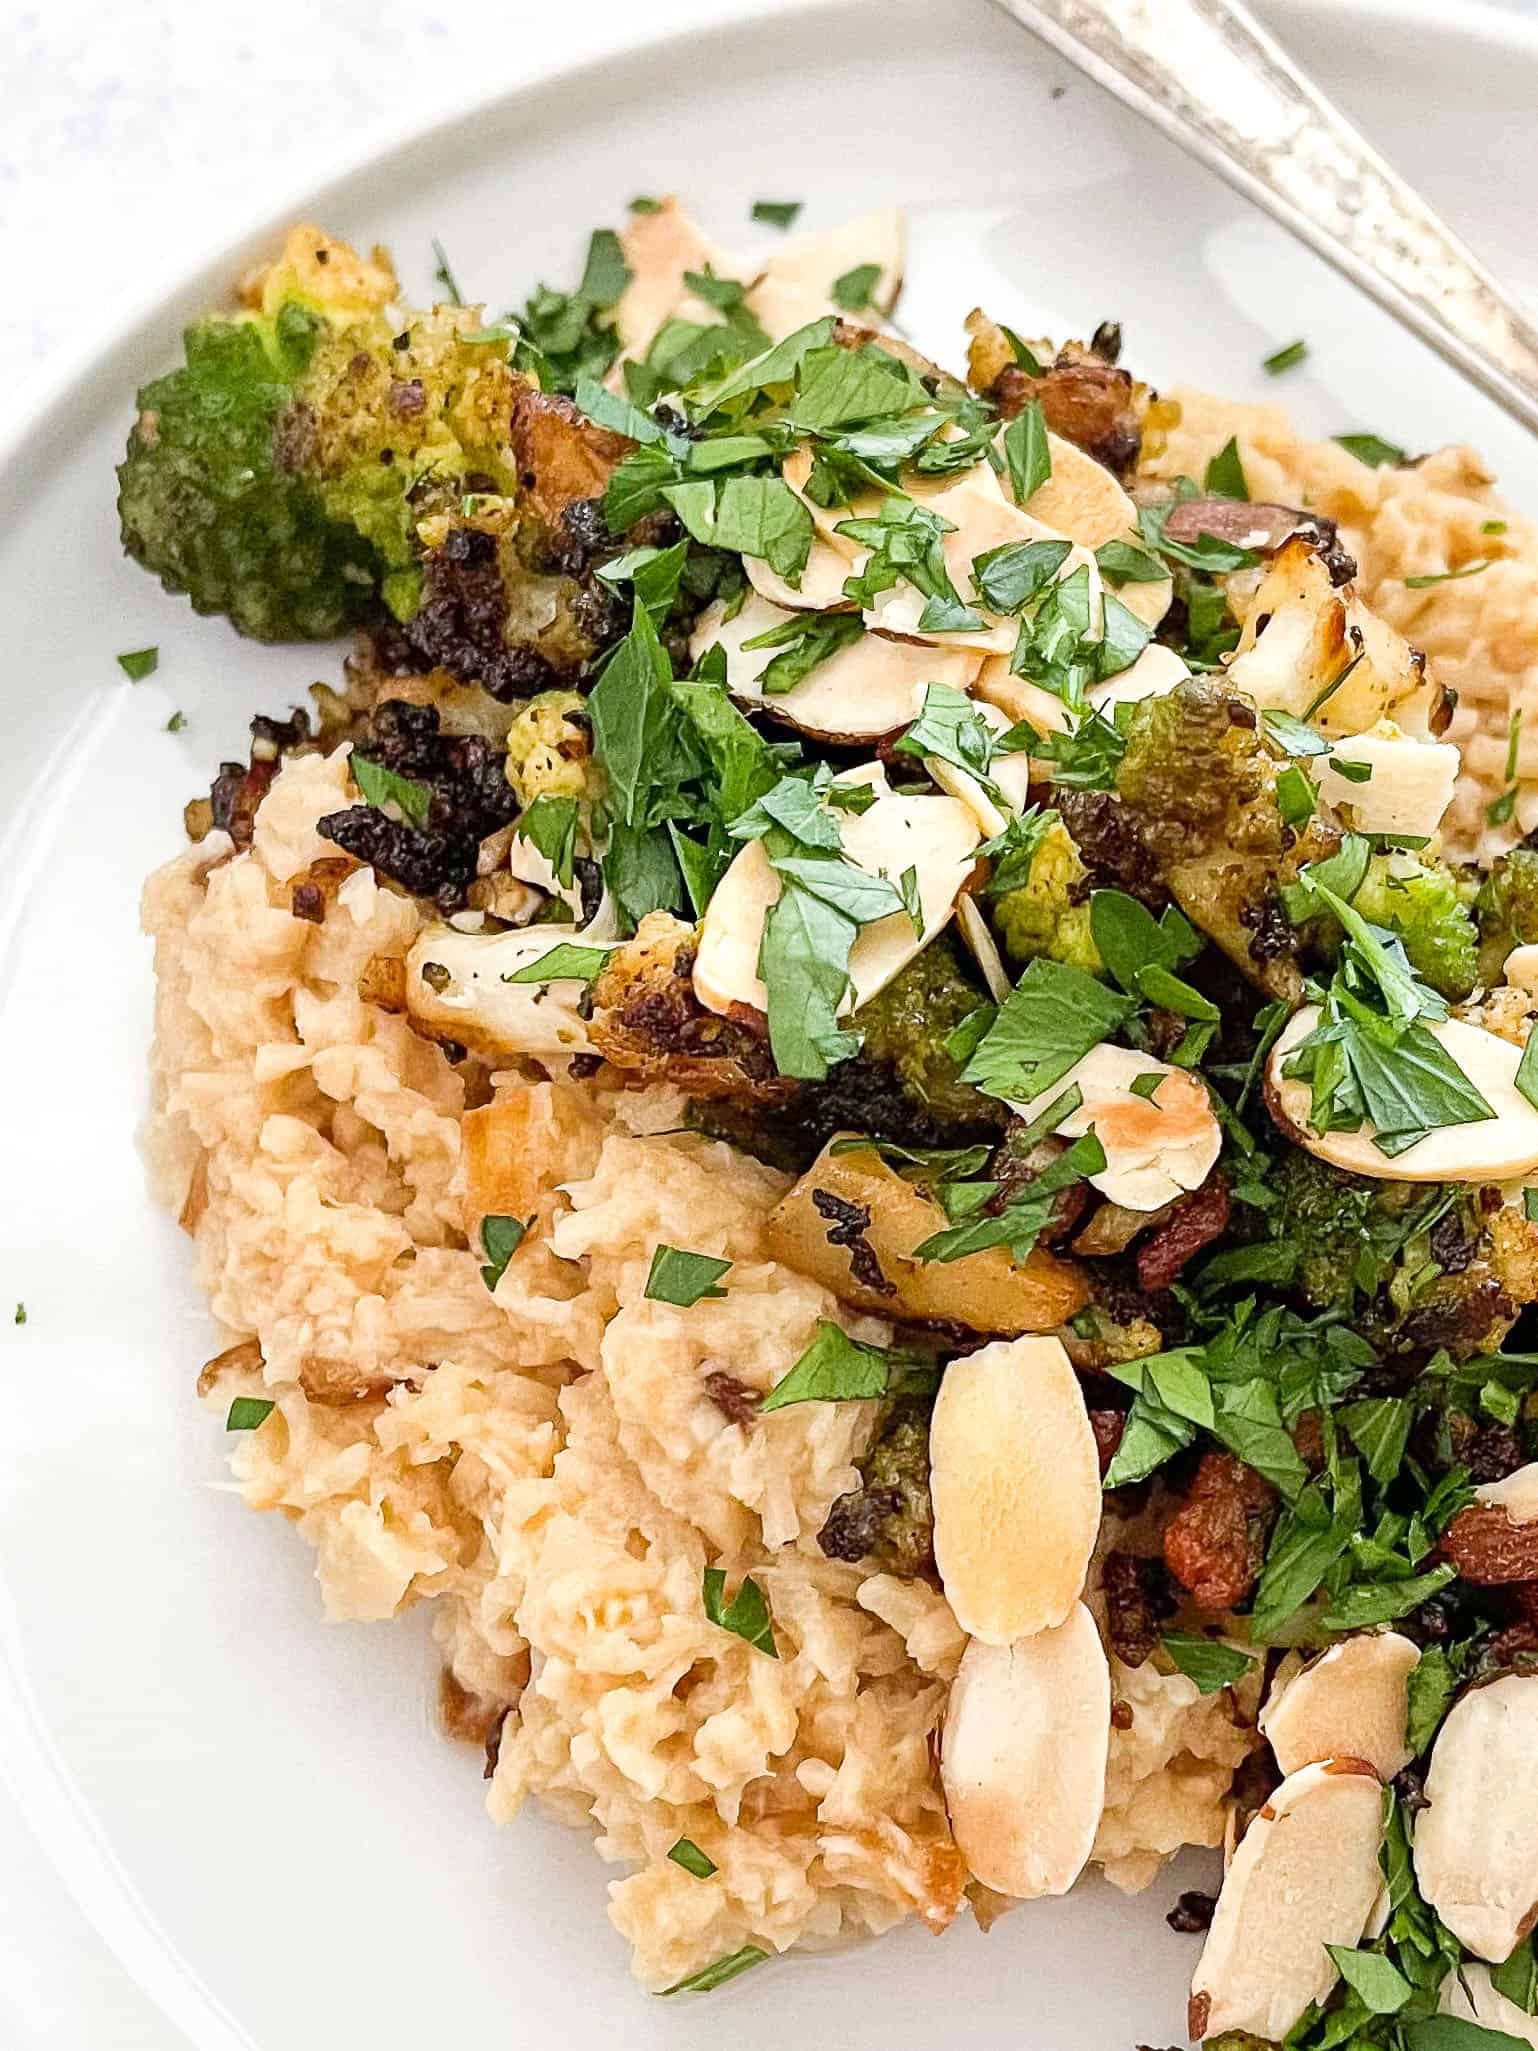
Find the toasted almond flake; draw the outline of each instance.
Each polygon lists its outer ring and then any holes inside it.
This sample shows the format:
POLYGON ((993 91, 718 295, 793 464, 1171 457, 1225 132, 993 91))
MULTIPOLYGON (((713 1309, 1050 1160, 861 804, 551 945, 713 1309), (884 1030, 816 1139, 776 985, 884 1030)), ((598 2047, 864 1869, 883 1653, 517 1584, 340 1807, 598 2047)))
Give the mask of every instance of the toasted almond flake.
POLYGON ((1538 993, 1538 944, 1525 944, 1515 948, 1508 954, 1502 970, 1503 981, 1509 986, 1531 993, 1538 993))
POLYGON ((683 281, 686 272, 703 273, 708 267, 721 277, 739 276, 732 259, 706 236, 676 199, 669 196, 654 211, 632 213, 620 233, 621 248, 632 275, 614 310, 614 322, 624 357, 643 356, 665 322, 676 314, 708 324, 718 321, 720 315, 688 292, 683 281))
POLYGON ((974 898, 965 891, 957 901, 957 922, 962 936, 977 962, 993 999, 1000 1004, 1010 995, 1013 985, 988 925, 974 898))
POLYGON ((843 590, 844 582, 858 565, 821 539, 815 539, 798 581, 794 586, 760 557, 743 556, 743 568, 754 591, 772 605, 793 612, 853 609, 843 590))
MULTIPOLYGON (((849 953, 850 988, 840 1009, 846 1013, 875 996, 951 920, 958 895, 970 876, 981 835, 966 808, 950 796, 893 794, 879 763, 846 772, 838 781, 868 783, 878 792, 877 800, 861 815, 840 814, 844 854, 872 876, 884 872, 895 885, 910 866, 916 870, 924 931, 918 936, 906 909, 861 928, 849 953)), ((694 972, 695 993, 705 1007, 725 1016, 737 1004, 765 1012, 768 998, 757 967, 765 919, 781 888, 760 841, 743 846, 714 892, 702 926, 694 972)))
POLYGON ((1138 702, 1149 697, 1164 695, 1191 675, 1187 665, 1175 651, 1158 642, 1150 642, 1129 667, 1106 681, 1090 686, 1086 695, 1094 709, 1110 719, 1117 704, 1138 702))
POLYGON ((1517 2043, 1538 2047, 1538 2018, 1529 2015, 1494 1987, 1488 1965, 1465 1960, 1444 1980, 1438 2003, 1439 2013, 1479 2025, 1482 2029, 1506 2035, 1517 2043))
POLYGON ((980 658, 966 651, 949 651, 869 633, 833 653, 788 692, 765 697, 759 679, 778 651, 773 648, 744 650, 743 643, 798 618, 752 592, 733 619, 725 619, 725 606, 715 602, 700 615, 689 646, 695 659, 714 643, 726 651, 726 683, 733 696, 772 718, 818 739, 851 743, 873 740, 908 725, 927 682, 937 682, 966 693, 976 676, 980 658))
POLYGON ((1063 1622, 1081 1593, 1100 1519, 1101 1497, 1095 1442, 1081 1390, 1061 1342, 1052 1337, 1026 1337, 990 1345, 948 1366, 932 1414, 930 1440, 935 1555, 943 1587, 958 1620, 971 1635, 997 1646, 1063 1622))
MULTIPOLYGON (((1025 811, 1030 803, 1031 761, 1024 753, 1012 752, 998 756, 989 767, 987 779, 997 793, 997 800, 976 776, 942 757, 924 756, 924 768, 939 788, 966 806, 985 838, 1004 833, 1011 817, 1025 811)), ((993 734, 1002 734, 1013 723, 994 705, 982 699, 974 700, 976 713, 993 734)), ((926 688, 921 685, 915 690, 912 711, 916 718, 922 706, 926 688)))
POLYGON ((1417 1819, 1413 1850, 1416 1877, 1425 1898, 1468 1949, 1493 1963, 1504 1961, 1538 1917, 1538 1676, 1513 1674, 1466 1691, 1448 1713, 1434 1743, 1425 1791, 1429 1805, 1417 1819))
POLYGON ((1379 1899, 1384 1792, 1375 1774, 1354 1760, 1310 1764, 1286 1778, 1241 1837, 1230 1863, 1192 1985, 1190 2034, 1198 2039, 1245 2031, 1272 2042, 1283 2039, 1312 2001, 1323 2001, 1339 1975, 1324 1946, 1357 1946, 1379 1899))
POLYGON ((1091 1051, 1050 1089, 1014 1107, 1026 1118, 1037 1117, 1054 1099, 1077 1086, 1083 1102, 1053 1128, 1062 1138, 1078 1138, 1093 1128, 1107 1157, 1105 1168, 1088 1178, 1106 1197, 1130 1210, 1153 1211, 1203 1184, 1221 1149, 1221 1130, 1205 1088, 1187 1072, 1135 1050, 1104 1043, 1091 1051), (1132 1092, 1131 1083, 1152 1071, 1162 1078, 1151 1098, 1132 1092))
MULTIPOLYGON (((1049 431, 1047 438, 1052 474, 1023 504, 1031 515, 1067 538, 1092 551, 1111 539, 1128 535, 1136 526, 1136 509, 1130 497, 1108 469, 1072 443, 1049 431)), ((1004 433, 1003 428, 995 441, 1002 456, 1004 433)))
POLYGON ((1521 1527, 1538 1520, 1538 1462, 1530 1462, 1498 1481, 1482 1484, 1474 1490, 1477 1502, 1503 1508, 1512 1524, 1521 1527))
POLYGON ((1420 1659, 1417 1645, 1398 1633, 1354 1637, 1332 1648, 1278 1689, 1275 1685, 1259 1717, 1259 1727, 1269 1741, 1284 1775, 1347 1752, 1365 1759, 1384 1780, 1392 1779, 1414 1757, 1406 1739, 1408 1675, 1420 1659))
POLYGON ((906 229, 904 216, 898 209, 884 208, 856 218, 833 229, 796 236, 779 243, 747 293, 747 304, 773 341, 830 312, 847 317, 848 310, 837 307, 831 289, 840 278, 866 264, 877 263, 881 269, 871 295, 871 309, 881 314, 890 314, 901 291, 905 259, 906 229))
MULTIPOLYGON (((927 499, 929 509, 952 524, 942 541, 942 552, 953 586, 963 600, 981 613, 987 625, 982 629, 934 636, 943 645, 979 648, 987 652, 1007 654, 1013 650, 1018 634, 1017 621, 991 614, 974 599, 972 565, 977 556, 997 547, 1029 540, 1062 538, 1009 502, 990 466, 981 463, 927 499)), ((903 580, 882 595, 866 613, 867 621, 888 631, 927 638, 919 624, 928 601, 916 588, 903 580)), ((1080 550, 1066 561, 1060 574, 1069 574, 1081 561, 1093 565, 1093 557, 1080 550)))
POLYGON ((1071 1887, 1089 1858, 1102 1811, 1110 1725, 1110 1680, 1107 1659, 1092 1617, 1082 1603, 1074 1603, 1062 1623, 1000 1646, 972 1639, 963 1654, 950 1696, 942 1741, 941 1772, 953 1834, 975 1877, 999 1893, 1019 1900, 1061 1895, 1071 1887))
POLYGON ((1316 776, 1321 797, 1361 833, 1428 836, 1436 832, 1451 800, 1460 765, 1460 754, 1456 745, 1412 739, 1386 718, 1367 731, 1336 740, 1331 755, 1309 764, 1316 776), (1371 772, 1366 782, 1353 782, 1336 767, 1341 762, 1365 764, 1371 772))
POLYGON ((1268 1108, 1284 1133, 1325 1162, 1354 1174, 1392 1181, 1446 1181, 1492 1183, 1512 1179, 1538 1168, 1538 1111, 1514 1085, 1523 1049, 1477 1026, 1453 1018, 1426 1027, 1497 1114, 1493 1118, 1438 1128, 1392 1158, 1376 1147, 1370 1123, 1355 1132, 1314 1133, 1307 1124, 1312 1092, 1308 1081, 1283 1075, 1284 1062, 1319 1021, 1319 1007, 1306 1005, 1290 1020, 1268 1059, 1266 1093, 1268 1108))

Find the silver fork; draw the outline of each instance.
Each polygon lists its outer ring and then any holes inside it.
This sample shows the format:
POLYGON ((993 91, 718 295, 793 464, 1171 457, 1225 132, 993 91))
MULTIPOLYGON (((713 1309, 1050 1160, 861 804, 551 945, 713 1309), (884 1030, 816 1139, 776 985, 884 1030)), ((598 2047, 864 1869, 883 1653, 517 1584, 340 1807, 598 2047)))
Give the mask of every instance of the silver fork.
POLYGON ((1523 425, 1538 434, 1538 330, 1519 312, 1496 279, 1308 79, 1238 0, 995 0, 997 4, 1287 227, 1422 338, 1523 425))

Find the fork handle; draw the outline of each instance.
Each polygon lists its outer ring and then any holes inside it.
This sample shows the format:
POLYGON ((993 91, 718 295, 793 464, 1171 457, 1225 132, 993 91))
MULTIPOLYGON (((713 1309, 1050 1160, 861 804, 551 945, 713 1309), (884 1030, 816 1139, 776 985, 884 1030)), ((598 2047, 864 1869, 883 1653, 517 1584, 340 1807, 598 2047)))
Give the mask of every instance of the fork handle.
POLYGON ((1238 0, 995 0, 997 4, 1263 208, 1409 327, 1524 426, 1538 434, 1538 333, 1476 257, 1316 88, 1238 0))

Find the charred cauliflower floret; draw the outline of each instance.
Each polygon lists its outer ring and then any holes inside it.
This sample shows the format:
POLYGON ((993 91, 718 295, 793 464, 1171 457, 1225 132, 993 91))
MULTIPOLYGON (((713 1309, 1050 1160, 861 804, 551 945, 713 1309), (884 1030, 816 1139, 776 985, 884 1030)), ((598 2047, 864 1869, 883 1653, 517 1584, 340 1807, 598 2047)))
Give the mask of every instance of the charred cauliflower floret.
POLYGON ((1479 979, 1487 985, 1500 983, 1505 959, 1515 946, 1538 942, 1538 849, 1520 846, 1499 858, 1481 884, 1475 903, 1480 942, 1479 979))
POLYGON ((1090 932, 1088 872, 1062 819, 1053 817, 1033 851, 1026 881, 998 895, 992 904, 998 934, 1012 959, 1021 964, 1041 955, 1097 975, 1103 966, 1090 932))
POLYGON ((1294 1002, 1302 993, 1295 938, 1277 893, 1305 864, 1332 853, 1340 843, 1340 828, 1324 806, 1297 832, 1283 821, 1276 794, 1277 765, 1262 740, 1254 707, 1228 695, 1217 682, 1193 678, 1134 706, 1127 730, 1126 749, 1117 773, 1116 793, 1182 911, 1268 994, 1294 1002))
POLYGON ((507 737, 506 776, 524 807, 540 796, 580 798, 592 797, 592 728, 580 693, 557 689, 540 693, 512 718, 507 737))
POLYGON ((925 1117, 936 1127, 952 1128, 994 1123, 999 1107, 961 1079, 960 1066, 946 1050, 946 1038, 985 1002, 981 992, 966 978, 951 942, 943 936, 926 947, 887 987, 854 1014, 851 1023, 864 1036, 861 1051, 852 1061, 833 1068, 824 1088, 838 1086, 846 1072, 860 1068, 888 1076, 908 1100, 907 1115, 925 1117))
POLYGON ((417 523, 433 510, 457 506, 471 479, 492 491, 512 491, 518 478, 507 426, 520 380, 507 366, 505 343, 467 343, 481 317, 472 309, 445 306, 423 315, 395 316, 393 273, 311 227, 292 230, 281 260, 251 283, 237 314, 207 317, 186 331, 184 366, 143 388, 119 478, 119 508, 125 549, 202 612, 225 613, 241 632, 266 640, 325 637, 376 613, 382 601, 400 617, 412 613, 421 581, 417 523))

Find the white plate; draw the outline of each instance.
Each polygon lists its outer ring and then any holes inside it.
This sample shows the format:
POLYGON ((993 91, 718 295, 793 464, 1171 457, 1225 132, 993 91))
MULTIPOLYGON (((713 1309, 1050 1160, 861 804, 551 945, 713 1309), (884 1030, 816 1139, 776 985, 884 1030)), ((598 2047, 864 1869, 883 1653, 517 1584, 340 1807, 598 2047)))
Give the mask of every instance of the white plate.
MULTIPOLYGON (((167 360, 177 327, 251 252, 252 239, 193 277, 69 384, 0 473, 0 561, 8 709, 0 741, 0 1076, 0 2041, 11 2051, 325 2051, 455 2045, 664 2046, 888 2045, 921 2026, 931 2044, 1115 2051, 1177 2036, 1194 1943, 1165 1930, 1174 1874, 1130 1906, 1101 1884, 939 1944, 911 1929, 852 1955, 776 1966, 695 2004, 645 2000, 603 1915, 605 1874, 585 1840, 533 1816, 500 1835, 482 1817, 477 1761, 432 1734, 430 1663, 421 1629, 323 1625, 303 1545, 221 1493, 223 1446, 191 1395, 210 1337, 182 1236, 147 1208, 134 1152, 151 993, 134 914, 140 877, 178 845, 178 811, 258 709, 279 710, 333 665, 327 651, 257 649, 166 597, 117 553, 110 474, 137 381, 167 360), (131 688, 112 656, 150 642, 163 651, 155 679, 131 688)), ((640 190, 685 192, 726 240, 742 235, 754 196, 806 196, 811 225, 895 198, 914 220, 907 320, 921 345, 954 360, 961 316, 978 300, 1026 332, 1085 333, 1104 315, 1124 320, 1129 361, 1151 378, 1287 399, 1317 432, 1372 428, 1414 448, 1460 437, 1479 443, 1525 501, 1538 504, 1535 448, 1311 258, 1084 84, 1042 55, 978 1, 882 0, 709 32, 518 94, 377 160, 305 205, 342 234, 392 243, 410 288, 427 289, 430 236, 442 236, 468 289, 503 303, 540 277, 569 278, 586 232, 640 190), (1259 358, 1300 334, 1311 344, 1306 369, 1272 385, 1259 358)), ((1466 4, 1458 33, 1433 9, 1320 3, 1281 17, 1300 54, 1385 148, 1520 286, 1538 287, 1528 201, 1538 182, 1538 34, 1466 4)), ((765 0, 732 0, 725 13, 763 16, 765 0)))

